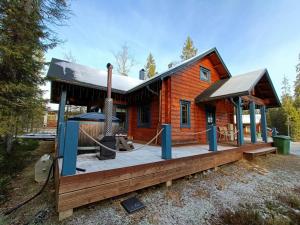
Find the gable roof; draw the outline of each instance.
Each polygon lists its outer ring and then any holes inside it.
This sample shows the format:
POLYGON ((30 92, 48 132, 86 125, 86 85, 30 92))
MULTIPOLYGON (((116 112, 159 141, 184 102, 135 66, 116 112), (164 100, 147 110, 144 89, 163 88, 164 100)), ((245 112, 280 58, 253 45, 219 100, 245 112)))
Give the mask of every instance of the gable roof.
MULTIPOLYGON (((49 69, 48 68, 47 78, 51 80, 58 81, 75 84, 82 86, 98 89, 106 90, 107 86, 107 71, 103 70, 99 70, 95 69, 75 63, 73 63, 63 60, 52 58, 49 69)), ((136 86, 144 81, 130 77, 116 74, 113 74, 112 85, 112 89, 114 92, 123 93, 136 86)))
MULTIPOLYGON (((47 74, 47 79, 70 83, 97 89, 101 89, 106 90, 107 83, 107 72, 103 70, 98 70, 90 68, 86 66, 75 63, 73 63, 63 60, 52 58, 47 74)), ((112 85, 112 91, 118 93, 130 93, 146 86, 157 81, 165 78, 172 75, 181 70, 193 64, 199 60, 203 58, 212 54, 215 54, 215 58, 217 58, 218 62, 222 67, 225 72, 224 77, 232 77, 229 71, 216 48, 213 48, 203 53, 182 62, 167 70, 162 73, 158 74, 151 78, 147 80, 141 80, 133 78, 128 76, 124 76, 116 74, 113 74, 112 85)))
POLYGON ((260 69, 254 71, 235 76, 227 79, 220 80, 215 83, 208 88, 195 98, 196 103, 205 102, 221 99, 240 96, 250 95, 255 86, 260 82, 264 76, 270 87, 272 92, 273 98, 276 103, 274 106, 280 106, 280 101, 275 90, 271 80, 268 73, 267 69, 260 69))
POLYGON ((215 47, 201 54, 195 56, 178 64, 171 68, 167 70, 162 73, 158 74, 151 78, 147 80, 141 84, 129 90, 129 92, 132 92, 138 89, 148 85, 160 79, 163 79, 176 73, 195 63, 199 60, 213 53, 215 53, 219 59, 221 64, 224 68, 227 74, 227 77, 231 77, 231 75, 229 71, 219 53, 217 49, 215 47))

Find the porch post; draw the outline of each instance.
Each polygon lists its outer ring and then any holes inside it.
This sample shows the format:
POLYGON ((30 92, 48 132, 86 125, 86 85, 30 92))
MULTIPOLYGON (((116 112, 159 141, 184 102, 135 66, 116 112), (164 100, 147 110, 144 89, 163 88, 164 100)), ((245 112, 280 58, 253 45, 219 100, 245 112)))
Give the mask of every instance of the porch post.
POLYGON ((58 150, 56 153, 59 157, 63 156, 64 149, 65 133, 65 125, 64 118, 66 99, 66 91, 62 89, 61 93, 59 105, 58 115, 57 124, 57 138, 56 138, 58 142, 58 150))
POLYGON ((256 131, 256 124, 255 109, 255 104, 252 100, 250 103, 250 120, 251 136, 251 141, 252 143, 256 143, 257 142, 256 131))
POLYGON ((260 109, 261 113, 261 127, 262 139, 266 144, 267 142, 267 129, 266 114, 266 108, 263 104, 263 107, 262 105, 260 109))
POLYGON ((243 130, 242 113, 242 102, 241 97, 238 97, 236 101, 236 121, 238 132, 238 145, 240 146, 244 144, 244 135, 243 130))
POLYGON ((65 138, 65 146, 63 156, 62 168, 61 175, 63 176, 74 175, 76 172, 77 151, 78 150, 79 122, 77 121, 67 121, 66 123, 65 138))
POLYGON ((215 125, 211 125, 210 127, 209 134, 209 151, 217 151, 217 142, 216 127, 215 125))
POLYGON ((169 124, 162 124, 163 131, 162 132, 162 159, 167 159, 165 160, 172 159, 172 152, 171 141, 172 143, 171 136, 171 125, 169 124))
POLYGON ((57 130, 58 132, 59 124, 64 121, 65 106, 66 102, 66 90, 62 90, 61 93, 59 105, 58 115, 57 126, 57 130))

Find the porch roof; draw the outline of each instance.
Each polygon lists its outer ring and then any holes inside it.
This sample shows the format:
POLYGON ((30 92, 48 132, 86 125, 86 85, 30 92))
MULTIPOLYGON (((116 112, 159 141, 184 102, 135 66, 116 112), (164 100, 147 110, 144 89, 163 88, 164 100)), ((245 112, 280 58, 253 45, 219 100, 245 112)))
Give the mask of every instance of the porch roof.
POLYGON ((235 76, 225 79, 220 80, 213 84, 208 88, 196 97, 195 101, 198 103, 208 102, 216 100, 244 96, 252 96, 256 98, 261 98, 264 102, 264 104, 270 107, 277 107, 281 104, 278 97, 271 80, 269 75, 267 69, 258 70, 235 76))

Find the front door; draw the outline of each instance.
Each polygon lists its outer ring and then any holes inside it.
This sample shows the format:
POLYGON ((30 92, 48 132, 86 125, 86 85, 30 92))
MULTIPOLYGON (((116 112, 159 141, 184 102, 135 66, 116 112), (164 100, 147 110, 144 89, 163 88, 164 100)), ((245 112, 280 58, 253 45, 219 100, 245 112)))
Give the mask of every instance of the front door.
POLYGON ((125 131, 123 132, 127 132, 128 127, 127 124, 127 110, 125 106, 117 106, 115 110, 115 116, 120 120, 119 125, 120 130, 125 131))
MULTIPOLYGON (((216 123, 215 111, 216 111, 215 107, 211 106, 207 106, 205 107, 206 113, 206 127, 208 130, 211 125, 215 125, 216 123)), ((208 138, 209 136, 207 131, 207 133, 207 140, 208 142, 208 138)))

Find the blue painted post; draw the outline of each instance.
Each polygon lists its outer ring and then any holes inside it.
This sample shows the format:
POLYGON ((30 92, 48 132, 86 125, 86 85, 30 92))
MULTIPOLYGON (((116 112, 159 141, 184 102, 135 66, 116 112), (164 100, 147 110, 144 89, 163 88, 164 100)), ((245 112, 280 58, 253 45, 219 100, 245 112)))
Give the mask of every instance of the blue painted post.
POLYGON ((236 102, 236 120, 238 132, 238 145, 240 146, 244 144, 244 133, 243 129, 242 114, 242 101, 240 97, 239 96, 236 102))
POLYGON ((162 159, 167 159, 165 160, 172 159, 172 155, 171 138, 171 125, 169 124, 163 124, 162 127, 163 128, 162 135, 162 159))
POLYGON ((66 96, 67 94, 65 90, 62 90, 60 98, 59 107, 58 114, 57 129, 59 129, 59 124, 64 121, 65 106, 66 102, 66 96))
POLYGON ((267 142, 267 129, 266 114, 266 110, 265 106, 261 106, 260 110, 261 112, 261 121, 262 139, 266 144, 267 142))
POLYGON ((61 122, 59 125, 58 132, 58 156, 61 157, 63 156, 64 151, 65 135, 65 122, 61 122))
POLYGON ((250 121, 251 137, 251 141, 252 143, 256 143, 257 142, 256 129, 256 124, 255 109, 255 103, 251 101, 250 104, 250 121))
POLYGON ((217 136, 216 127, 215 125, 211 125, 210 127, 209 134, 209 151, 217 151, 217 136))
POLYGON ((61 175, 64 176, 73 175, 77 172, 76 171, 77 151, 78 145, 79 121, 67 121, 66 125, 65 134, 65 145, 63 156, 62 170, 61 175))

